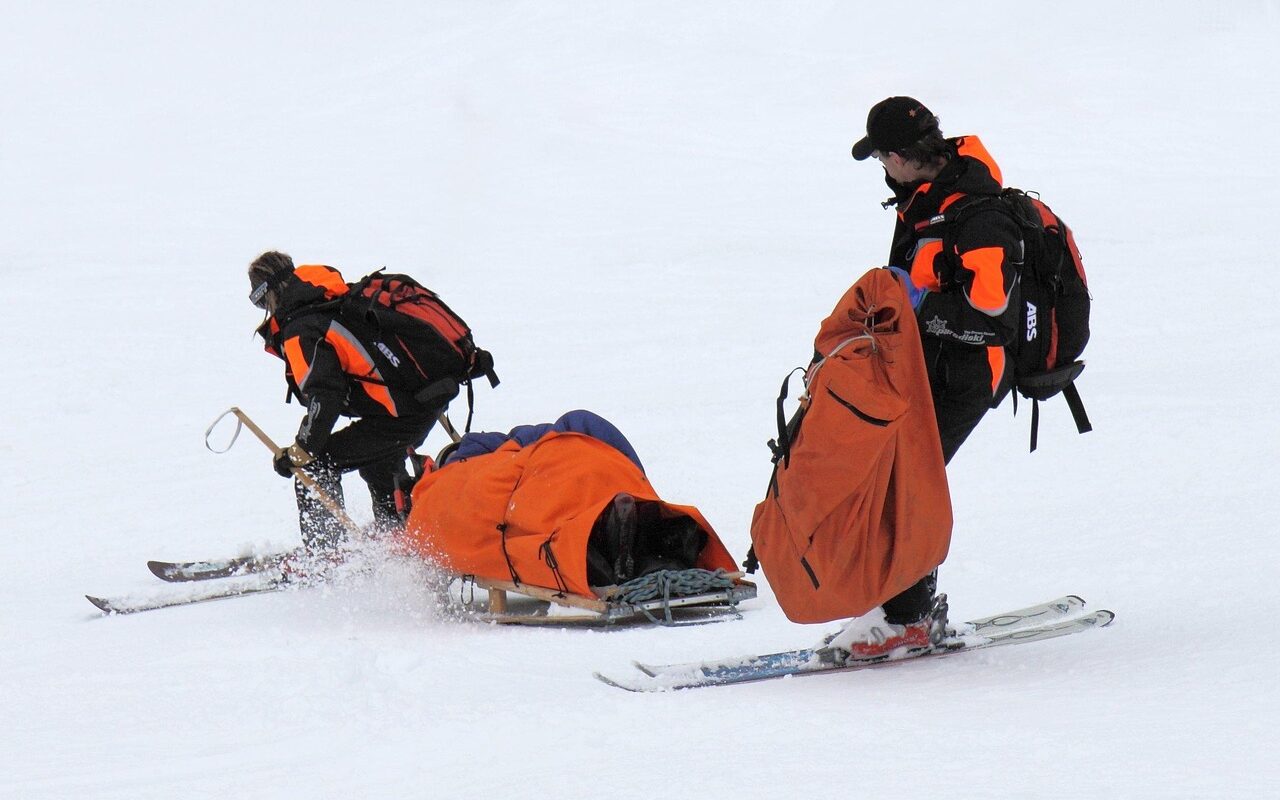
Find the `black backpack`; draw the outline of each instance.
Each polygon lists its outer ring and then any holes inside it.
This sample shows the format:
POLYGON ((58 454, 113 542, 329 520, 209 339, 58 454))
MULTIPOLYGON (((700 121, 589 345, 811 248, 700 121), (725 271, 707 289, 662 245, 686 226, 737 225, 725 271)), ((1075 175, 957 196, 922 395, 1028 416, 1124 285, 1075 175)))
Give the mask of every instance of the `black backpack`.
MULTIPOLYGON (((1039 403, 1061 393, 1069 406, 1079 434, 1093 430, 1074 382, 1086 366, 1080 359, 1090 335, 1089 322, 1091 298, 1081 257, 1070 228, 1036 195, 1008 187, 999 196, 972 196, 947 212, 943 221, 956 223, 996 202, 1017 222, 1023 232, 1024 248, 1023 260, 1018 269, 1021 301, 1018 337, 1009 349, 1013 365, 1014 410, 1016 414, 1017 393, 1033 402, 1030 450, 1035 451, 1038 437, 1039 403)), ((953 253, 954 243, 944 236, 944 246, 953 253)), ((949 225, 946 230, 954 235, 959 225, 949 225)))
POLYGON ((461 386, 467 386, 468 414, 466 430, 470 428, 474 399, 472 379, 483 375, 494 388, 499 384, 491 354, 475 345, 470 327, 433 292, 408 275, 387 274, 379 270, 349 285, 349 292, 341 298, 341 314, 372 334, 373 342, 394 366, 402 384, 419 388, 413 396, 425 405, 444 404, 457 395, 461 386), (405 357, 400 359, 383 341, 390 340, 405 357))

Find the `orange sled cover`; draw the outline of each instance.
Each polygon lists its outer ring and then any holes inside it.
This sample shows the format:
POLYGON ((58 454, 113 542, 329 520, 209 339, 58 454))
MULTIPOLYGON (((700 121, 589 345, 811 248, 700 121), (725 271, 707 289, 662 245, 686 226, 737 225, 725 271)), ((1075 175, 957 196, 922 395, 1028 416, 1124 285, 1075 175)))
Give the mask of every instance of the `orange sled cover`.
POLYGON ((662 503, 641 470, 616 449, 592 436, 568 432, 550 432, 525 447, 511 440, 492 452, 450 464, 424 476, 415 487, 406 536, 411 549, 451 573, 526 584, 595 599, 587 578, 587 547, 592 528, 617 493, 630 493, 638 502, 659 502, 663 516, 686 515, 708 534, 696 565, 702 569, 735 571, 736 563, 696 507, 662 503))
POLYGON ((809 369, 799 412, 788 427, 789 452, 777 461, 765 500, 756 507, 751 528, 754 550, 782 609, 793 622, 815 623, 864 614, 911 586, 945 560, 950 542, 952 515, 948 486, 917 323, 904 288, 888 270, 875 268, 849 290, 821 326, 814 348, 826 357, 809 369))

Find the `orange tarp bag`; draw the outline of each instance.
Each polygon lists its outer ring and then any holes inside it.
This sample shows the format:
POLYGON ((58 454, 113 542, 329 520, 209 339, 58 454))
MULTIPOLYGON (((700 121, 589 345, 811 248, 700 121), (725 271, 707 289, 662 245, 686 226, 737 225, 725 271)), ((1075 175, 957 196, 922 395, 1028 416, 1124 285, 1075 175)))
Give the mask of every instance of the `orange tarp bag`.
POLYGON ((424 476, 414 488, 406 538, 411 549, 451 573, 563 591, 583 597, 597 598, 588 582, 588 546, 593 528, 619 493, 631 494, 643 516, 686 517, 707 535, 695 565, 702 569, 735 571, 735 562, 697 508, 662 502, 638 465, 606 442, 583 433, 551 431, 524 445, 512 438, 488 453, 452 462, 424 476))
POLYGON ((946 558, 953 524, 949 492, 918 326, 904 289, 888 269, 874 269, 862 277, 844 296, 821 326, 814 347, 823 356, 808 369, 799 409, 788 425, 782 426, 781 401, 786 397, 786 385, 779 401, 779 439, 775 445, 775 468, 765 499, 755 509, 751 530, 754 551, 785 614, 794 622, 815 623, 864 614, 918 582, 946 558))

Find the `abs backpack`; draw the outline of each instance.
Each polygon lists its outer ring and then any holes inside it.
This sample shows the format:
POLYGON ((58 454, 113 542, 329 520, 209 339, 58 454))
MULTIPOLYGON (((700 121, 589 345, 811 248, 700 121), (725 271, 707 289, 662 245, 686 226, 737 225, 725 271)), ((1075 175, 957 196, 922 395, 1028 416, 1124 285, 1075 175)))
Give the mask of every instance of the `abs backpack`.
MULTIPOLYGON (((1066 400, 1080 434, 1093 430, 1074 382, 1086 366, 1080 358, 1089 339, 1091 298, 1081 257, 1070 228, 1037 196, 1010 187, 997 196, 976 196, 945 215, 947 222, 959 222, 993 201, 1004 206, 1022 230, 1024 245, 1023 261, 1018 268, 1021 302, 1017 340, 1009 349, 1012 356, 1015 414, 1017 393, 1033 402, 1030 450, 1035 451, 1038 437, 1039 403, 1061 393, 1066 400)), ((951 225, 947 231, 955 232, 959 225, 951 225)))
POLYGON ((343 299, 343 314, 360 322, 377 335, 392 339, 406 358, 392 360, 402 379, 409 385, 420 387, 414 397, 425 404, 449 400, 456 396, 461 386, 466 386, 468 394, 468 431, 470 426, 473 398, 472 379, 483 375, 494 388, 499 384, 491 354, 475 345, 470 327, 432 291, 408 275, 385 273, 379 270, 350 285, 350 290, 343 299))

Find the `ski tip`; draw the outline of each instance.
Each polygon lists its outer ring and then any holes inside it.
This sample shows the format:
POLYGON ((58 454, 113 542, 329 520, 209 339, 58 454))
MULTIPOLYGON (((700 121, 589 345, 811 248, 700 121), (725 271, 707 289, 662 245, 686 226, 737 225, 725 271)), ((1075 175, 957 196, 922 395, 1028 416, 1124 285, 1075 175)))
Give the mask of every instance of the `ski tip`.
POLYGON ((1114 620, 1116 616, 1111 610, 1103 609, 1094 612, 1095 616, 1098 620, 1098 627, 1104 627, 1110 625, 1114 620))
POLYGON ((632 666, 642 673, 650 677, 656 677, 658 671, 653 667, 638 661, 632 661, 632 666))
POLYGON ((593 672, 593 677, 607 685, 630 692, 639 692, 643 690, 617 681, 604 675, 599 672, 593 672))
POLYGON ((147 562, 147 567, 155 576, 164 580, 169 580, 169 569, 172 565, 168 562, 164 562, 151 560, 147 562))
POLYGON ((104 598, 87 595, 85 595, 86 599, 101 611, 106 614, 112 614, 116 612, 111 605, 110 601, 104 598))
POLYGON ((1066 596, 1068 602, 1074 601, 1073 605, 1075 604, 1081 607, 1085 606, 1086 602, 1083 598, 1078 595, 1071 594, 1066 596))

